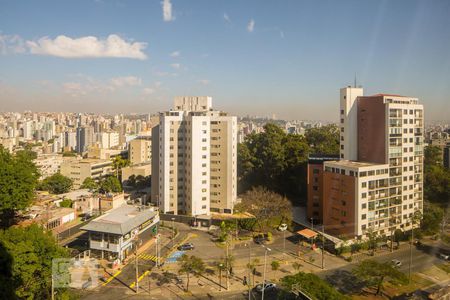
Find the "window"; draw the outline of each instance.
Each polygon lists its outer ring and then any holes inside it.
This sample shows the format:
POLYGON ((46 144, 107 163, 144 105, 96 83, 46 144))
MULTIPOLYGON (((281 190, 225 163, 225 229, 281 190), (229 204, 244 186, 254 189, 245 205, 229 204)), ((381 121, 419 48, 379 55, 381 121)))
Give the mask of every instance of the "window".
POLYGON ((363 182, 362 185, 363 188, 366 188, 367 186, 367 182, 363 182))
POLYGON ((366 214, 362 214, 362 220, 365 220, 366 218, 366 214))

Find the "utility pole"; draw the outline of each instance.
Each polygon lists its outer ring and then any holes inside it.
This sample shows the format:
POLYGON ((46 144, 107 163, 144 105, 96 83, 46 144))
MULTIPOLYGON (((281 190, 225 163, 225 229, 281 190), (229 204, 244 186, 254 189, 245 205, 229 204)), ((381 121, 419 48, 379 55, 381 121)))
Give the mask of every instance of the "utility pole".
POLYGON ((265 248, 264 263, 263 281, 262 292, 262 296, 261 300, 264 300, 265 287, 266 277, 266 273, 267 257, 267 252, 272 250, 270 248, 263 246, 265 248))
POLYGON ((249 260, 248 265, 249 263, 249 272, 248 276, 249 274, 248 281, 249 281, 248 288, 248 300, 251 300, 251 287, 250 289, 251 285, 250 283, 251 281, 251 270, 252 272, 251 267, 251 242, 248 243, 249 249, 249 260))
POLYGON ((227 238, 226 249, 226 286, 227 292, 229 289, 229 249, 228 251, 229 245, 228 240, 227 238))
POLYGON ((172 222, 172 249, 174 246, 174 240, 175 236, 174 229, 174 222, 175 218, 171 218, 172 222))
POLYGON ((412 220, 411 236, 410 247, 410 253, 409 270, 409 284, 411 281, 412 265, 413 253, 412 248, 414 240, 414 220, 412 220))
POLYGON ((283 251, 285 255, 286 253, 286 240, 285 236, 286 230, 284 230, 283 233, 283 251))
POLYGON ((324 269, 324 248, 325 244, 324 229, 324 224, 322 224, 322 247, 321 260, 322 260, 321 264, 321 268, 324 269))
POLYGON ((139 284, 138 280, 139 276, 138 271, 138 233, 136 234, 135 249, 135 273, 136 291, 136 295, 138 292, 139 288, 139 284))
POLYGON ((159 263, 158 248, 158 233, 155 237, 155 253, 156 259, 155 264, 156 262, 156 267, 159 267, 159 263))
POLYGON ((52 273, 51 278, 51 300, 54 300, 54 277, 52 273))

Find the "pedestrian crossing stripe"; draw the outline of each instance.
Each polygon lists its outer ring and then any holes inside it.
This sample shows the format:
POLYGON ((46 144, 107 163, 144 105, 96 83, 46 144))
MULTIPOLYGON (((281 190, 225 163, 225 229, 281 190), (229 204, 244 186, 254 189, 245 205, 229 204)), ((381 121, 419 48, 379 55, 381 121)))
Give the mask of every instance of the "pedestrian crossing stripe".
POLYGON ((147 254, 141 254, 138 256, 140 259, 147 260, 156 261, 157 259, 157 257, 153 255, 147 254))

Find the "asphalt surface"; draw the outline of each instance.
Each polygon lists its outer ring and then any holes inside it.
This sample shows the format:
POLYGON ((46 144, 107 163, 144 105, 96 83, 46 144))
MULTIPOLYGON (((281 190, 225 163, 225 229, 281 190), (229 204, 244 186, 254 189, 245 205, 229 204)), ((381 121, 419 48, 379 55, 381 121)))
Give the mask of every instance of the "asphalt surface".
MULTIPOLYGON (((150 282, 156 282, 159 275, 154 272, 155 264, 150 257, 155 255, 155 245, 151 245, 142 255, 146 255, 147 260, 139 259, 139 277, 147 271, 148 275, 140 283, 140 293, 136 296, 134 285, 136 274, 136 269, 133 261, 123 268, 121 272, 108 284, 95 290, 82 294, 82 299, 93 299, 97 300, 108 299, 162 299, 166 298, 175 299, 248 299, 247 293, 239 292, 221 292, 218 298, 216 294, 203 297, 190 297, 183 293, 184 283, 167 285, 160 289, 166 294, 157 296, 151 296, 152 286, 148 286, 150 282)), ((327 254, 324 259, 327 270, 315 273, 322 278, 327 280, 343 292, 354 292, 361 288, 361 284, 352 276, 351 271, 358 262, 346 263, 341 259, 327 254)), ((180 232, 174 243, 180 243, 190 234, 194 233, 194 237, 188 239, 196 248, 185 253, 200 257, 208 264, 215 262, 225 257, 226 249, 217 247, 211 240, 211 236, 205 232, 193 231, 185 224, 175 224, 180 232)), ((413 273, 426 269, 434 264, 443 262, 438 256, 438 252, 449 250, 444 246, 435 241, 431 246, 424 245, 420 247, 412 246, 412 262, 411 269, 413 273)), ((299 248, 297 243, 298 239, 289 232, 283 233, 277 232, 273 244, 265 245, 272 250, 267 252, 269 262, 272 256, 282 253, 285 248, 287 253, 296 255, 299 248), (284 234, 287 242, 282 242, 284 234)), ((247 259, 251 253, 252 258, 257 257, 261 260, 266 251, 265 247, 256 244, 251 240, 229 248, 229 253, 236 258, 247 259)), ((382 262, 398 259, 402 264, 399 269, 408 275, 410 256, 410 249, 408 245, 404 246, 390 254, 386 249, 381 256, 369 257, 375 260, 382 262)), ((171 248, 170 233, 166 228, 165 241, 169 245, 161 248, 161 255, 166 257, 171 248)), ((276 299, 276 294, 266 295, 265 299, 276 299)), ((260 295, 254 292, 252 299, 259 299, 260 295)), ((174 278, 180 276, 173 274, 174 278)))

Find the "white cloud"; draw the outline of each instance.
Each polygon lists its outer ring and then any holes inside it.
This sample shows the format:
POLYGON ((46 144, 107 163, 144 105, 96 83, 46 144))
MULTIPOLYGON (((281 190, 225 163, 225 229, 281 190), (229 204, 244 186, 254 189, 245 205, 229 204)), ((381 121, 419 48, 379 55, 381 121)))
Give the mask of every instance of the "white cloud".
POLYGON ((210 80, 206 79, 201 79, 197 81, 199 83, 203 85, 206 85, 210 84, 210 80))
POLYGON ((62 87, 63 87, 64 92, 68 94, 73 97, 77 97, 79 96, 86 95, 87 90, 85 86, 78 82, 66 82, 68 83, 64 83, 62 87))
POLYGON ((181 64, 177 63, 174 63, 170 64, 171 67, 175 69, 179 69, 181 66, 181 64))
POLYGON ((107 38, 103 40, 93 36, 89 36, 78 38, 71 38, 63 35, 59 35, 54 39, 47 37, 43 37, 36 41, 28 41, 26 42, 31 54, 56 56, 66 58, 101 58, 105 57, 124 58, 130 58, 143 60, 147 59, 147 55, 142 51, 146 48, 147 44, 142 42, 127 42, 119 36, 115 34, 111 34, 107 38))
POLYGON ((248 24, 247 26, 247 30, 248 32, 252 32, 254 31, 255 21, 252 19, 251 19, 248 24))
POLYGON ((224 13, 223 16, 224 20, 229 23, 231 23, 231 21, 227 13, 224 13))
POLYGON ((124 77, 120 77, 112 78, 110 81, 113 87, 117 87, 134 86, 138 86, 142 84, 142 79, 134 76, 126 76, 124 77))
POLYGON ((161 2, 163 10, 163 20, 167 22, 172 21, 175 19, 172 14, 172 5, 170 1, 171 0, 163 0, 163 2, 161 2))
POLYGON ((155 87, 158 88, 162 86, 162 82, 158 81, 156 82, 155 83, 155 87))
POLYGON ((26 51, 25 43, 23 39, 20 36, 16 35, 4 35, 0 34, 0 53, 4 55, 12 53, 13 54, 18 54, 25 53, 26 51))
POLYGON ((169 56, 174 57, 179 57, 181 53, 179 52, 181 51, 175 51, 169 54, 171 55, 169 56))

